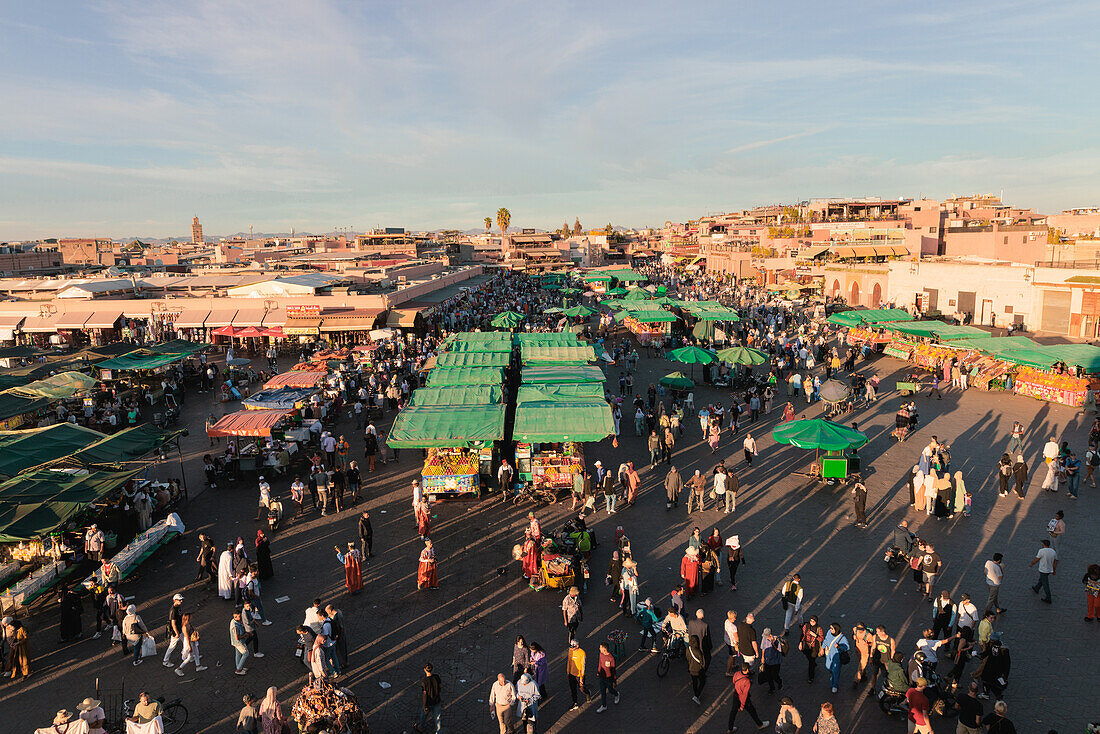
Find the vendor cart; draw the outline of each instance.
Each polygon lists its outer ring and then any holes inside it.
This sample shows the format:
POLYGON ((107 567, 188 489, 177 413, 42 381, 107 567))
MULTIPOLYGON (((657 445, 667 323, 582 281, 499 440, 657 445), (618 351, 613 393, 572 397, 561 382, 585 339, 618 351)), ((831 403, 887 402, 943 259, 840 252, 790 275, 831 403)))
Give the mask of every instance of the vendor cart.
POLYGON ((540 577, 542 585, 551 588, 567 589, 575 584, 576 579, 571 560, 568 556, 549 553, 544 553, 541 558, 540 569, 540 577))
POLYGON ((459 497, 469 495, 479 499, 482 486, 482 449, 450 448, 430 448, 421 472, 421 481, 424 494, 431 500, 441 497, 459 497))
POLYGON ((519 443, 516 447, 517 472, 520 480, 539 490, 548 489, 552 491, 571 490, 574 475, 584 471, 585 464, 582 443, 565 442, 554 444, 541 444, 536 452, 531 444, 519 443))

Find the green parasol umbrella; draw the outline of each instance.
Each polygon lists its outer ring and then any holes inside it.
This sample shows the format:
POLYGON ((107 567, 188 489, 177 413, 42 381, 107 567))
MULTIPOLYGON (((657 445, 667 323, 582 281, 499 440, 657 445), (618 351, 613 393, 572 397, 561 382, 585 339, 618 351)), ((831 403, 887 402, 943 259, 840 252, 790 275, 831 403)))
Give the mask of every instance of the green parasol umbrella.
POLYGON ((563 287, 560 291, 561 293, 569 295, 581 293, 583 292, 582 290, 574 287, 563 287))
POLYGON ((623 296, 624 300, 629 300, 633 301, 640 300, 648 300, 649 296, 643 289, 634 289, 627 293, 623 296))
POLYGON ((607 291, 607 295, 618 296, 622 296, 627 293, 626 289, 622 288, 614 288, 607 291))
POLYGON ((693 364, 708 364, 716 361, 715 355, 707 350, 698 347, 690 346, 672 350, 665 355, 670 360, 692 365, 692 378, 693 376, 693 364))
POLYGON ((583 305, 578 305, 563 310, 563 312, 566 316, 573 317, 587 317, 596 313, 595 310, 583 305))
POLYGON ((768 358, 765 353, 755 349, 746 347, 731 347, 717 352, 718 359, 732 364, 753 365, 762 364, 767 362, 768 358))
POLYGON ((513 311, 506 311, 498 314, 491 320, 491 325, 498 328, 506 328, 511 329, 517 327, 525 319, 524 315, 518 313, 513 311))
POLYGON ((787 422, 776 427, 772 432, 772 436, 775 441, 806 449, 820 449, 835 451, 860 447, 868 443, 868 438, 864 433, 824 419, 807 419, 787 422))
POLYGON ((550 314, 557 313, 561 313, 565 310, 561 307, 551 307, 543 310, 543 313, 550 314))
POLYGON ((659 380, 659 384, 680 390, 691 389, 694 385, 694 381, 680 372, 673 372, 663 377, 659 380))

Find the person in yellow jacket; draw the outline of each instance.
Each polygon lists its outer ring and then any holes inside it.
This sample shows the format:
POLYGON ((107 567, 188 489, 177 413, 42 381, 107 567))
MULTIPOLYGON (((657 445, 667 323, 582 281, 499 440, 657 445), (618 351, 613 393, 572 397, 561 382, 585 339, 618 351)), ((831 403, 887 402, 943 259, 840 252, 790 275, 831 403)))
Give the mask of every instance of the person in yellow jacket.
POLYGON ((567 657, 567 675, 573 703, 571 711, 579 708, 578 692, 584 695, 584 703, 588 702, 590 696, 584 679, 586 660, 586 654, 575 639, 570 641, 570 647, 567 657))

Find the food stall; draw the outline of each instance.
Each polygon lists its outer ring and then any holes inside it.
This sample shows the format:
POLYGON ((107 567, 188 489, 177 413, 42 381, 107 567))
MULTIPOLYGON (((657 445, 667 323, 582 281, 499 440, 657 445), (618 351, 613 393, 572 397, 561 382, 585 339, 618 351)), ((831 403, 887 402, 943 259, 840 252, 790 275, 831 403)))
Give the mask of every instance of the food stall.
MULTIPOLYGON (((180 537, 186 529, 179 515, 173 512, 145 531, 138 534, 132 541, 110 558, 111 563, 118 567, 120 573, 119 580, 125 580, 131 576, 143 562, 153 555, 159 548, 180 537)), ((95 585, 96 575, 94 572, 81 583, 89 590, 95 585)))
POLYGON ((1086 376, 1078 376, 1068 373, 1061 374, 1043 371, 1032 367, 1019 367, 1015 372, 1013 390, 1017 394, 1070 406, 1079 407, 1085 403, 1088 391, 1100 389, 1100 383, 1086 376))
MULTIPOLYGON (((574 475, 585 471, 584 442, 600 441, 615 433, 609 405, 603 397, 603 382, 549 382, 522 384, 517 392, 515 417, 512 437, 516 442, 516 468, 519 479, 539 489, 566 490, 571 489, 574 475)), ((523 372, 526 379, 535 375, 546 379, 548 370, 576 371, 577 367, 544 368, 538 366, 525 368, 523 372)))
POLYGON ((623 318, 623 322, 627 329, 633 333, 642 344, 657 343, 662 342, 671 335, 671 326, 678 320, 675 315, 663 309, 646 311, 634 311, 629 313, 623 318))
POLYGON ((555 491, 571 489, 574 475, 584 471, 585 463, 582 443, 562 442, 561 443, 539 444, 539 451, 534 451, 531 443, 516 443, 516 456, 517 472, 520 479, 531 484, 537 489, 549 489, 555 491))
POLYGON ((479 495, 482 481, 480 466, 481 447, 475 448, 429 448, 421 472, 422 489, 431 498, 442 496, 457 496, 467 494, 479 495))

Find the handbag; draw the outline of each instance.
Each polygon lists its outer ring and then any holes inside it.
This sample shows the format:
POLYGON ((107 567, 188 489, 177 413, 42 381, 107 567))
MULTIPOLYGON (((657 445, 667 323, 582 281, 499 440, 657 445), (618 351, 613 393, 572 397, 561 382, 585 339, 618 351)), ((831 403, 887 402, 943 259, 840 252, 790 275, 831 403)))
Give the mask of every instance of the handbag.
POLYGON ((112 629, 112 642, 122 642, 122 637, 121 632, 118 625, 114 625, 112 629))

